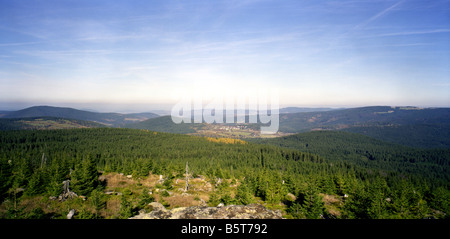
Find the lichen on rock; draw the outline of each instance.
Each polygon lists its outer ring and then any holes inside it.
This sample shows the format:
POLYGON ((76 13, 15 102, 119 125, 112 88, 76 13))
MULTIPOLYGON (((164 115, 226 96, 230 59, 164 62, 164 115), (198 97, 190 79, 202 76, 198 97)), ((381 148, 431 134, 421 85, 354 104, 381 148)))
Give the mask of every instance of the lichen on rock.
POLYGON ((196 206, 175 208, 170 210, 165 209, 163 205, 154 201, 151 205, 154 209, 149 213, 142 213, 129 219, 282 219, 281 212, 278 210, 275 211, 267 209, 262 205, 258 204, 240 205, 232 205, 217 207, 196 206))

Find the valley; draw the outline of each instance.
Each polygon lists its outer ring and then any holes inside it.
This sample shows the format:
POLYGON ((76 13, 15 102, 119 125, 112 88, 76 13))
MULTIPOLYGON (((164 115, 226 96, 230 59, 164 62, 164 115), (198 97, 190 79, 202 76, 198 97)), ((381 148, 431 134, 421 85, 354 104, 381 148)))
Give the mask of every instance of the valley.
POLYGON ((22 114, 12 111, 4 113, 0 121, 0 197, 0 218, 65 218, 73 210, 70 216, 76 219, 91 218, 106 219, 139 217, 151 213, 152 217, 162 214, 152 207, 157 207, 165 213, 174 213, 186 209, 187 214, 193 207, 208 207, 257 204, 286 218, 301 219, 336 218, 341 219, 394 218, 398 219, 425 218, 448 218, 450 153, 448 137, 449 108, 427 109, 404 107, 369 107, 312 112, 280 113, 280 131, 274 135, 260 135, 259 130, 260 124, 174 124, 170 116, 153 117, 142 114, 121 115, 113 113, 99 117, 106 123, 79 119, 92 114, 75 110, 40 107, 19 111, 34 113, 22 114), (70 180, 71 198, 65 199, 62 184, 70 180), (186 191, 186 177, 189 186, 186 191), (118 115, 120 121, 113 120, 118 115))
POLYGON ((292 134, 293 133, 288 133, 278 132, 275 134, 261 134, 259 128, 252 124, 246 123, 248 124, 207 124, 198 124, 193 127, 196 133, 188 133, 191 135, 203 136, 208 137, 219 137, 240 139, 257 138, 272 138, 284 136, 292 134))
POLYGON ((4 131, 0 134, 1 194, 0 218, 64 218, 70 210, 75 209, 74 218, 129 218, 137 215, 143 210, 151 211, 150 202, 158 202, 168 209, 193 206, 242 205, 259 204, 270 210, 279 210, 285 218, 445 218, 448 214, 448 177, 450 150, 419 150, 407 147, 400 147, 364 136, 358 136, 343 132, 316 132, 266 139, 261 142, 242 142, 224 138, 212 138, 135 129, 105 128, 4 131), (70 179, 70 188, 78 197, 63 201, 56 200, 63 192, 62 183, 70 179), (186 168, 188 164, 189 189, 185 192, 186 168), (383 204, 377 204, 382 198, 383 204))

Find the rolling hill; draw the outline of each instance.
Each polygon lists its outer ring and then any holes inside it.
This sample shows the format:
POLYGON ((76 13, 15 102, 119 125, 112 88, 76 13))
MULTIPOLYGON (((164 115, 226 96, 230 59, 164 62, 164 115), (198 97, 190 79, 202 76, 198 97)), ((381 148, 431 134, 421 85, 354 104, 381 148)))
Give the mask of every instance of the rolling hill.
MULTIPOLYGON (((425 171, 436 165, 444 167, 450 166, 450 162, 447 160, 450 153, 450 149, 420 149, 386 142, 363 135, 359 134, 341 131, 311 131, 282 137, 267 139, 246 139, 250 142, 300 150, 300 151, 318 155, 332 161, 341 162, 343 161, 366 168, 376 168, 381 170, 388 171, 394 169, 400 171, 421 175, 425 171)), ((444 180, 450 180, 445 170, 442 174, 444 180)))
MULTIPOLYGON (((366 107, 346 109, 329 109, 321 108, 322 111, 311 112, 281 113, 279 130, 280 134, 292 134, 296 133, 322 130, 335 131, 345 131, 368 136, 387 142, 413 147, 426 148, 446 148, 450 147, 450 108, 428 108, 406 107, 374 106, 372 107, 366 107)), ((128 128, 146 129, 155 131, 188 134, 196 133, 200 135, 204 132, 205 124, 174 124, 169 116, 165 116, 127 125, 128 128)), ((245 124, 247 131, 259 131, 260 124, 247 124, 245 124)), ((284 108, 282 112, 308 111, 307 109, 299 108, 284 108)), ((214 127, 209 127, 209 132, 214 131, 214 127)), ((232 126, 235 124, 228 124, 227 125, 232 126)), ((219 130, 216 135, 220 135, 219 130)), ((258 137, 258 134, 252 137, 258 137)))
POLYGON ((5 119, 0 118, 0 131, 9 130, 26 130, 61 129, 86 128, 95 128, 106 127, 105 125, 98 123, 89 121, 70 119, 51 117, 33 117, 29 118, 3 118, 5 119))
POLYGON ((287 107, 285 108, 281 108, 279 109, 279 113, 292 113, 309 112, 317 112, 326 111, 337 110, 339 109, 331 108, 317 108, 299 107, 287 107))
POLYGON ((343 129, 352 126, 390 125, 406 125, 429 124, 444 124, 450 122, 450 108, 426 108, 404 107, 374 106, 372 107, 365 107, 319 112, 313 112, 285 114, 280 114, 280 131, 295 133, 317 129, 343 129))
POLYGON ((79 110, 71 108, 60 107, 44 106, 36 106, 16 111, 5 112, 0 118, 18 118, 41 117, 55 117, 60 118, 73 119, 96 122, 105 125, 115 127, 119 127, 129 123, 133 123, 145 120, 151 118, 158 117, 159 115, 152 113, 121 114, 119 113, 101 113, 79 110))
POLYGON ((162 132, 172 133, 185 134, 194 133, 196 132, 194 128, 193 129, 194 124, 188 124, 182 123, 180 124, 176 124, 172 121, 171 116, 163 116, 159 117, 150 119, 140 122, 132 124, 128 124, 125 128, 140 129, 149 130, 153 131, 162 132))
POLYGON ((342 130, 362 134, 393 143, 416 147, 429 148, 450 147, 450 108, 427 108, 405 107, 373 106, 375 107, 367 107, 337 110, 321 112, 312 112, 285 114, 280 114, 280 124, 279 131, 289 133, 295 133, 312 131, 317 130, 342 130))
MULTIPOLYGON (((450 108, 428 108, 406 107, 372 106, 366 107, 343 109, 317 108, 300 108, 292 107, 280 109, 280 120, 279 129, 280 135, 322 130, 345 131, 368 136, 387 142, 421 148, 450 148, 450 108), (282 113, 284 112, 296 112, 294 113, 282 113), (311 110, 319 110, 314 112, 311 110)), ((71 119, 95 122, 110 127, 122 127, 183 134, 196 134, 201 136, 206 124, 174 124, 170 116, 159 116, 153 113, 122 114, 118 113, 99 113, 68 108, 44 106, 36 106, 17 111, 0 111, 0 118, 7 119, 19 119, 28 118, 45 117, 55 117, 59 119, 71 119)), ((260 137, 253 132, 259 132, 260 124, 251 124, 246 122, 244 132, 234 133, 237 137, 247 133, 248 137, 260 137)), ((0 128, 30 129, 36 126, 36 122, 27 125, 19 124, 15 121, 8 121, 2 120, 0 124, 4 124, 0 128)), ((44 127, 51 127, 59 124, 54 122, 44 127)), ((248 122, 248 115, 245 121, 248 122)), ((234 126, 238 124, 228 124, 234 126)))

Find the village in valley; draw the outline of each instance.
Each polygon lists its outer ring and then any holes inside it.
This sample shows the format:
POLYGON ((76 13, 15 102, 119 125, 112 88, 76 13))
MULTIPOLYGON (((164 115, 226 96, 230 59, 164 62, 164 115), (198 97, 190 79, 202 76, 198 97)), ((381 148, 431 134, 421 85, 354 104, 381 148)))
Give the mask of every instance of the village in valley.
POLYGON ((221 137, 237 139, 254 138, 271 138, 284 136, 289 135, 288 133, 278 132, 275 134, 261 134, 260 129, 253 124, 248 124, 244 123, 240 124, 209 124, 203 123, 205 124, 200 124, 194 128, 196 132, 190 134, 192 135, 212 137, 221 137))

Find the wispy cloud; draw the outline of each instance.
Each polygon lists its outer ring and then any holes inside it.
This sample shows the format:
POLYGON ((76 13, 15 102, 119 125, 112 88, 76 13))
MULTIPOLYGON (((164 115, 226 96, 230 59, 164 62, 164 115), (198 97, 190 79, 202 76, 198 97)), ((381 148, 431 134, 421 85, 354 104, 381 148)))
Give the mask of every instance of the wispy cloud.
POLYGON ((431 30, 413 31, 407 31, 388 33, 383 34, 375 35, 379 37, 400 36, 416 35, 431 34, 442 33, 446 33, 450 32, 450 29, 433 29, 431 30))
POLYGON ((395 9, 398 6, 404 2, 406 0, 401 0, 389 7, 379 12, 365 21, 361 23, 360 23, 353 28, 355 30, 360 29, 371 23, 380 18, 384 16, 395 9))
POLYGON ((0 30, 11 33, 17 33, 21 35, 31 36, 31 37, 43 40, 47 39, 46 38, 40 34, 37 33, 29 30, 20 29, 3 26, 0 25, 0 30))
POLYGON ((6 47, 17 46, 32 45, 39 44, 43 42, 17 42, 15 43, 0 43, 0 47, 6 47))
POLYGON ((90 55, 88 56, 99 55, 107 55, 112 53, 111 51, 107 50, 55 50, 47 51, 39 50, 36 50, 32 51, 18 51, 15 53, 21 54, 34 56, 39 57, 49 57, 53 56, 58 57, 67 57, 84 55, 85 56, 90 55))
MULTIPOLYGON (((0 86, 0 99, 35 98, 76 101, 82 95, 82 100, 126 101, 135 100, 165 100, 173 89, 182 91, 193 82, 209 86, 204 89, 209 92, 229 86, 234 87, 238 85, 242 88, 259 84, 278 85, 295 93, 286 98, 287 102, 313 102, 320 98, 327 98, 327 102, 333 102, 331 95, 337 96, 344 92, 349 93, 349 97, 342 97, 342 101, 353 102, 370 98, 385 99, 390 97, 395 91, 386 92, 386 87, 377 86, 381 79, 385 79, 384 85, 410 83, 412 78, 430 79, 428 85, 434 82, 447 84, 448 74, 448 57, 450 29, 448 22, 448 1, 435 0, 431 3, 425 0, 345 0, 311 1, 286 0, 281 2, 270 0, 191 1, 148 1, 138 5, 124 1, 81 2, 74 5, 66 2, 44 2, 33 5, 17 3, 0 4, 0 86), (57 95, 45 93, 50 89, 62 92, 57 95), (299 91, 311 93, 306 98, 299 91), (5 89, 5 82, 9 84, 9 89, 5 89), (351 99, 352 91, 357 92, 351 99)), ((430 90, 429 95, 438 95, 430 90)), ((434 91, 438 87, 429 87, 434 91)))

